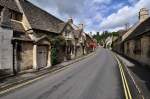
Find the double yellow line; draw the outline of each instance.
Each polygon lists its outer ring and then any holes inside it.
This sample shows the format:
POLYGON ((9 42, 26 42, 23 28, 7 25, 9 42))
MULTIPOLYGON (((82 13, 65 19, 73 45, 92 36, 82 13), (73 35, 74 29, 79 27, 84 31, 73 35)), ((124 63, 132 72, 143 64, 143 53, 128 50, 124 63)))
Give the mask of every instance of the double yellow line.
POLYGON ((119 66, 120 74, 121 72, 121 77, 123 85, 125 95, 125 99, 133 99, 131 93, 131 91, 130 91, 128 83, 123 69, 123 66, 117 57, 118 56, 113 55, 116 59, 119 66))

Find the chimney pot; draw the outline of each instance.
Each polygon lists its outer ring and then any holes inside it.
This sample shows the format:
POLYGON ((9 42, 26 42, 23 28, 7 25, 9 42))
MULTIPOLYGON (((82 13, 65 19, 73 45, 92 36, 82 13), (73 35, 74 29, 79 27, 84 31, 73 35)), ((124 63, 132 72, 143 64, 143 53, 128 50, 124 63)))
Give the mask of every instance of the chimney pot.
POLYGON ((141 8, 143 9, 140 9, 139 16, 139 21, 142 22, 146 20, 149 16, 149 10, 145 8, 141 8))

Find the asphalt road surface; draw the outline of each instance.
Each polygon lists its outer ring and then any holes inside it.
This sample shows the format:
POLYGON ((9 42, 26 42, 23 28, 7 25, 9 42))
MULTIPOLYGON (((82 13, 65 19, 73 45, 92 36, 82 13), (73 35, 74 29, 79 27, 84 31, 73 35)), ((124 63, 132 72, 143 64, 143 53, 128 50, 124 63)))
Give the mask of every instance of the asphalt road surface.
POLYGON ((122 84, 119 71, 118 65, 116 61, 109 51, 101 48, 99 48, 93 55, 77 63, 71 65, 66 69, 55 74, 49 74, 45 77, 29 85, 27 85, 12 92, 2 97, 0 97, 0 99, 124 99, 122 84))

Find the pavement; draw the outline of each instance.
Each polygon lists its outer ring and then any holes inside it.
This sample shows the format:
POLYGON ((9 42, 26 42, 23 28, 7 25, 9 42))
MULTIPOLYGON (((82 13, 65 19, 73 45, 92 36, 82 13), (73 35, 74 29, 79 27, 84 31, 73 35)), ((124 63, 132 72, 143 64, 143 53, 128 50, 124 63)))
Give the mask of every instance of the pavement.
POLYGON ((15 89, 4 95, 0 96, 0 99, 125 99, 124 97, 124 93, 123 89, 122 82, 120 75, 118 64, 116 60, 112 55, 111 52, 102 48, 99 48, 94 54, 84 59, 73 64, 67 65, 69 66, 65 69, 56 73, 52 74, 47 74, 43 77, 34 82, 15 89))
POLYGON ((130 72, 133 79, 137 85, 137 87, 141 94, 143 95, 144 99, 150 99, 150 76, 149 78, 150 74, 150 69, 145 67, 144 67, 138 63, 134 61, 127 59, 119 55, 118 56, 126 66, 129 71, 130 72))

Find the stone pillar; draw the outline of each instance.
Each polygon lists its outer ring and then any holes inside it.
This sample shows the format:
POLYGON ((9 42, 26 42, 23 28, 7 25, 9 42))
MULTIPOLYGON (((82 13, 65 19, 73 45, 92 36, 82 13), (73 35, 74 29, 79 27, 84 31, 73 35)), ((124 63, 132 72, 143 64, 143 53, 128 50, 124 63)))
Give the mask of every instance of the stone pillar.
POLYGON ((13 53, 14 57, 13 55, 14 61, 14 63, 13 66, 14 64, 13 68, 13 72, 15 75, 18 71, 18 65, 17 52, 17 48, 18 44, 15 40, 14 44, 13 53))
POLYGON ((33 69, 38 69, 37 64, 37 45, 33 45, 33 69))
POLYGON ((48 57, 47 64, 47 68, 51 67, 52 66, 51 61, 51 46, 49 46, 48 51, 48 57))

